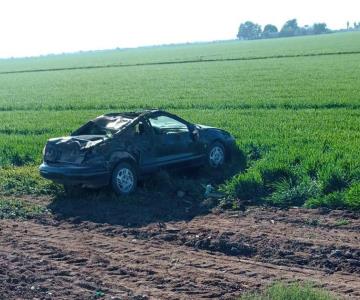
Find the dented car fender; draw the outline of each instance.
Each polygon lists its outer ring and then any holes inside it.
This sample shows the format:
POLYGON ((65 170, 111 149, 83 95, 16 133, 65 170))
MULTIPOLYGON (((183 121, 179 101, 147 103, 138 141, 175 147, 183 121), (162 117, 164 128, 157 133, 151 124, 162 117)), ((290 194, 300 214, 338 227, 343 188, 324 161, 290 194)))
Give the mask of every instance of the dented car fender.
POLYGON ((126 160, 131 162, 137 165, 137 161, 138 162, 134 155, 126 151, 116 151, 112 153, 111 154, 109 161, 109 168, 110 170, 114 169, 119 162, 126 160))

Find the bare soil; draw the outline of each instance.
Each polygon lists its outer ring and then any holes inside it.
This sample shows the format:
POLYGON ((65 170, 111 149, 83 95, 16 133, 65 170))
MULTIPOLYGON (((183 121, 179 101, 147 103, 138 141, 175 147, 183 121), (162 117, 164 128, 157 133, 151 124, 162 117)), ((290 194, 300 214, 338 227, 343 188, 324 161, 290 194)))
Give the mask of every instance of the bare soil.
POLYGON ((185 200, 175 198, 169 206, 161 202, 154 206, 147 202, 135 204, 106 202, 102 204, 96 201, 34 200, 47 206, 53 212, 33 220, 0 220, 0 294, 3 299, 233 299, 246 291, 261 289, 275 280, 292 281, 310 281, 337 294, 341 298, 360 299, 360 217, 354 213, 339 211, 294 209, 284 210, 256 207, 251 207, 239 212, 225 212, 215 211, 208 213, 188 206, 185 200))

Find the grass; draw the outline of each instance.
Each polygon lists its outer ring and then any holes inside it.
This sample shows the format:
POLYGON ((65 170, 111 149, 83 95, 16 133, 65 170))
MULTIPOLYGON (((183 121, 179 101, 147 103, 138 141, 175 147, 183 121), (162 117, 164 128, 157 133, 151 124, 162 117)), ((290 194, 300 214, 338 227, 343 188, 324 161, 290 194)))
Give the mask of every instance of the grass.
POLYGON ((339 219, 335 224, 335 226, 345 226, 351 224, 351 221, 350 221, 346 219, 339 219))
POLYGON ((39 173, 36 166, 24 166, 20 168, 6 168, 0 170, 0 195, 8 196, 13 195, 47 195, 56 193, 61 190, 59 186, 51 182, 40 177, 39 173))
POLYGON ((327 291, 315 288, 309 284, 302 285, 298 283, 287 284, 283 283, 275 283, 264 291, 260 293, 249 293, 242 296, 239 300, 332 300, 339 299, 334 296, 327 292, 327 291))
POLYGON ((16 194, 42 194, 53 193, 57 188, 37 175, 36 165, 41 162, 42 148, 48 138, 67 135, 86 121, 107 112, 155 107, 166 109, 193 122, 212 125, 226 129, 236 137, 239 148, 246 154, 246 169, 228 181, 222 188, 231 197, 279 206, 302 205, 309 207, 326 206, 332 208, 360 209, 359 185, 360 179, 359 145, 360 141, 360 53, 360 32, 330 35, 243 42, 237 41, 97 52, 37 58, 4 60, 0 62, 0 193, 16 194), (134 66, 2 74, 9 71, 94 66, 104 66, 118 63, 130 64, 134 66), (133 65, 147 63, 184 61, 218 59, 220 61, 174 64, 133 65), (229 58, 247 59, 266 57, 265 59, 222 61, 229 58))
POLYGON ((16 199, 0 198, 0 219, 29 219, 37 217, 45 212, 45 208, 37 204, 31 203, 32 202, 16 199))

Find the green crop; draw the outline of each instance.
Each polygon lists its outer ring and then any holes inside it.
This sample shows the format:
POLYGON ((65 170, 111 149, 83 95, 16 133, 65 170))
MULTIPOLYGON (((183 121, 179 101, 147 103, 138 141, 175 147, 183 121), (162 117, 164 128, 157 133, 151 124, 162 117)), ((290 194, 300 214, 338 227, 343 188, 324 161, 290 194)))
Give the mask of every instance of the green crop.
POLYGON ((39 69, 57 69, 68 68, 142 64, 172 62, 213 60, 230 59, 246 59, 270 57, 276 57, 310 55, 334 53, 340 53, 359 52, 360 41, 359 32, 349 32, 347 33, 338 33, 326 35, 288 38, 282 38, 270 40, 244 41, 240 42, 236 40, 224 42, 200 43, 177 45, 171 45, 163 47, 144 47, 136 49, 121 49, 109 51, 98 51, 61 55, 53 55, 31 58, 0 60, 0 72, 8 72, 39 69))
POLYGON ((360 176, 360 32, 316 36, 243 42, 236 41, 109 51, 103 51, 36 58, 0 60, 0 167, 19 166, 31 168, 41 162, 42 150, 48 138, 67 135, 88 120, 107 112, 158 107, 175 113, 190 121, 224 128, 235 136, 239 147, 247 157, 246 170, 229 180, 222 188, 231 196, 274 205, 301 205, 306 202, 309 207, 323 206, 358 209, 357 195, 360 176))
POLYGON ((332 300, 339 299, 338 297, 323 289, 315 288, 312 284, 308 283, 298 283, 294 282, 289 284, 280 282, 275 282, 274 284, 266 288, 264 291, 260 292, 247 293, 240 297, 239 300, 332 300))

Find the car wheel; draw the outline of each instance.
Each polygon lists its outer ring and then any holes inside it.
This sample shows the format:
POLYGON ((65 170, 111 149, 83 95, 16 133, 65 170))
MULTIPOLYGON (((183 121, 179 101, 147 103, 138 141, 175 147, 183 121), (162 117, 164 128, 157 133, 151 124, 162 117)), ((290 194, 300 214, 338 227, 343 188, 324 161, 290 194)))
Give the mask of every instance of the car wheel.
POLYGON ((135 190, 137 183, 137 175, 135 169, 131 164, 124 162, 123 163, 119 163, 116 167, 113 172, 112 179, 112 186, 115 192, 119 195, 125 195, 129 194, 135 190))
POLYGON ((224 164, 225 160, 225 150, 224 146, 220 143, 218 142, 214 142, 209 148, 209 149, 207 157, 207 161, 208 165, 212 168, 218 168, 222 166, 224 164))

